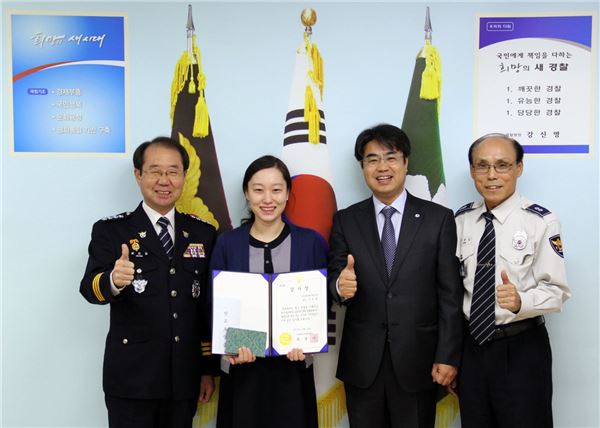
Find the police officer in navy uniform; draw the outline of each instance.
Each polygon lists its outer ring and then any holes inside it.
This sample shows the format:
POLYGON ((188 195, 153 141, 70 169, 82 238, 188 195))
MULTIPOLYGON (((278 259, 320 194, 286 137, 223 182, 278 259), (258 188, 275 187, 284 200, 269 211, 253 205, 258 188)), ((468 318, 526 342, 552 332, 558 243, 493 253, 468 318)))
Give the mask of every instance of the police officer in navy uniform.
POLYGON ((215 239, 215 229, 197 218, 177 212, 174 205, 181 194, 190 160, 185 149, 175 141, 165 136, 139 145, 133 156, 134 174, 143 196, 143 201, 135 211, 105 218, 95 223, 93 227, 86 270, 80 285, 80 293, 92 304, 110 304, 110 326, 106 341, 103 372, 103 385, 110 427, 137 428, 160 427, 191 428, 198 401, 207 402, 213 393, 213 359, 210 355, 209 303, 207 299, 208 269, 209 256, 215 239))
POLYGON ((551 402, 552 398, 551 351, 543 314, 560 311, 564 302, 572 295, 567 283, 559 221, 557 217, 547 209, 524 198, 516 190, 516 183, 523 170, 523 148, 517 141, 503 134, 488 134, 475 141, 469 149, 470 170, 475 186, 484 201, 468 204, 457 210, 456 217, 458 237, 457 252, 461 265, 464 288, 463 310, 467 323, 463 345, 463 355, 458 380, 461 421, 462 428, 496 427, 501 428, 551 428, 553 423, 551 402), (489 285, 486 293, 484 283, 489 285))

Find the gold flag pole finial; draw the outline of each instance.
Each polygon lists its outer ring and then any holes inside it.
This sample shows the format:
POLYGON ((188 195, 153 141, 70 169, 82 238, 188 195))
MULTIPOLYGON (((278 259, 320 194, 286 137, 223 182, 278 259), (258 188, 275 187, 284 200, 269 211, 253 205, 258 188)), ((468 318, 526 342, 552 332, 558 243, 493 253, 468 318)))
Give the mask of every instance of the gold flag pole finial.
POLYGON ((312 35, 312 26, 314 26, 317 20, 317 15, 315 10, 311 8, 304 8, 301 13, 301 22, 305 27, 305 31, 308 35, 312 35))
POLYGON ((309 63, 307 77, 307 82, 305 90, 304 120, 309 126, 309 142, 315 144, 319 144, 320 140, 320 117, 319 106, 313 90, 317 91, 321 100, 323 93, 323 62, 319 51, 316 45, 311 42, 312 26, 317 22, 317 15, 315 10, 311 8, 304 8, 301 13, 301 19, 302 23, 305 27, 304 35, 305 49, 306 54, 309 59, 309 63))

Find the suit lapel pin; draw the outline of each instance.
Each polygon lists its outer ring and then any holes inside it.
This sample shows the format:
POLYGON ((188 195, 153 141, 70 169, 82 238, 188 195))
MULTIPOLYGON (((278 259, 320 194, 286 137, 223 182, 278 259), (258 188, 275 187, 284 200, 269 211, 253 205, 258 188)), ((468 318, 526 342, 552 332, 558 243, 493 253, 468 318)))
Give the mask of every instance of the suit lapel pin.
POLYGON ((184 238, 188 238, 189 236, 189 232, 185 231, 184 229, 182 232, 182 233, 184 237, 184 238))
POLYGON ((145 238, 147 234, 147 232, 145 231, 140 231, 139 234, 140 238, 145 238))
POLYGON ((417 213, 413 216, 416 218, 420 218, 420 214, 418 213, 417 213))

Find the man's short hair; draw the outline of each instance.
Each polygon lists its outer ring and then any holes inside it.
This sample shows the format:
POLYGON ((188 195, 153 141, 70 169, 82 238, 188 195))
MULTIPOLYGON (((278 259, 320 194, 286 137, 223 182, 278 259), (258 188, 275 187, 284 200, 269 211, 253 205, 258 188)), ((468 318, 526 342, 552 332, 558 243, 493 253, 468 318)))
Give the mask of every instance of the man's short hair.
POLYGON ((162 147, 174 149, 180 153, 184 170, 187 171, 189 166, 189 157, 184 147, 175 140, 169 137, 159 136, 150 141, 147 141, 138 146, 133 155, 133 162, 134 168, 141 171, 143 166, 144 154, 147 148, 153 145, 156 145, 162 147))
POLYGON ((505 134, 501 133, 490 133, 482 136, 475 140, 471 145, 468 152, 468 156, 469 164, 473 166, 473 152, 476 147, 484 141, 492 138, 501 139, 506 141, 512 144, 515 151, 517 164, 522 162, 524 154, 524 150, 522 146, 516 139, 512 138, 505 134))
POLYGON ((407 158, 410 156, 411 147, 409 139, 405 132, 396 126, 384 123, 365 130, 360 133, 356 140, 354 154, 356 159, 360 162, 362 162, 366 145, 370 142, 374 140, 385 147, 391 150, 396 150, 400 152, 407 158))

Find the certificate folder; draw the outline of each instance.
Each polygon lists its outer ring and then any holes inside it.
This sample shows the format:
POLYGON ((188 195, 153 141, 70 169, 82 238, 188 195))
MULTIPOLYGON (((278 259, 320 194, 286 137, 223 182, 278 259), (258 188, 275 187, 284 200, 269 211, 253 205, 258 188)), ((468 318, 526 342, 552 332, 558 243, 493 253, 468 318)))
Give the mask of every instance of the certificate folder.
MULTIPOLYGON (((226 354, 228 329, 234 329, 265 333, 264 353, 266 357, 284 355, 294 348, 302 349, 304 353, 318 353, 327 352, 327 302, 326 269, 310 271, 268 274, 221 271, 217 270, 213 271, 213 317, 212 350, 213 354, 226 354)), ((236 345, 229 344, 229 351, 235 346, 244 346, 239 334, 235 334, 236 345)), ((253 344, 258 336, 253 334, 253 344)))

